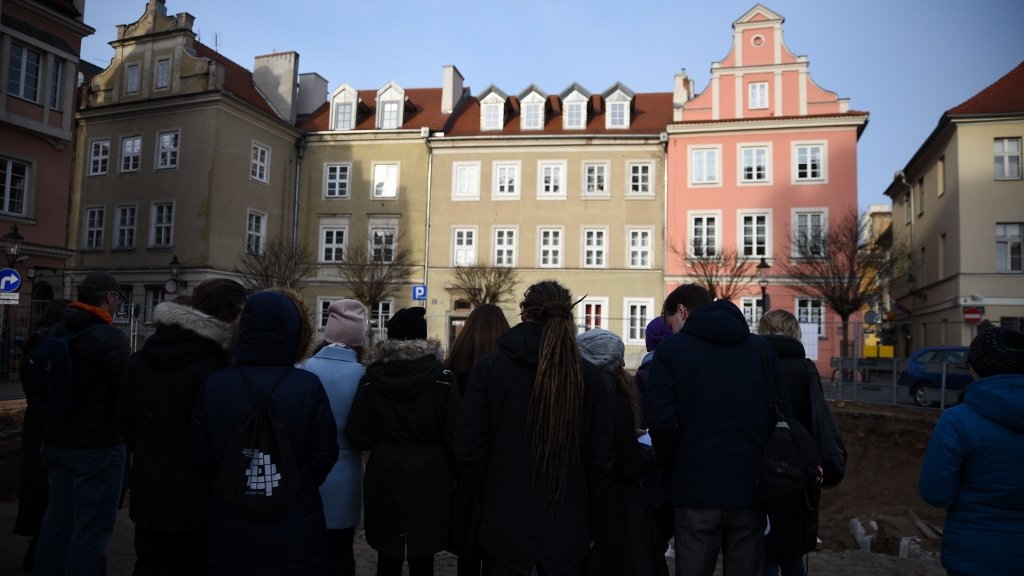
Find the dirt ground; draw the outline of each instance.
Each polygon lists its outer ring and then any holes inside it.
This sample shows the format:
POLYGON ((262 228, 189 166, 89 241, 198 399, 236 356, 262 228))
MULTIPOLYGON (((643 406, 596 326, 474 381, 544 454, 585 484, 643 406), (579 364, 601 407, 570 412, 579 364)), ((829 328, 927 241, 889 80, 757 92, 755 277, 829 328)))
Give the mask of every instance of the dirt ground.
MULTIPOLYGON (((931 410, 846 402, 832 406, 847 445, 849 458, 846 477, 840 486, 823 492, 818 551, 808 556, 809 575, 846 576, 888 575, 933 576, 945 574, 938 562, 940 537, 929 538, 925 530, 941 533, 945 511, 928 506, 917 494, 919 470, 938 411, 931 410), (864 529, 863 541, 870 539, 870 553, 860 548, 851 530, 851 520, 856 520, 864 529), (899 558, 901 543, 906 552, 912 559, 899 558)), ((16 512, 20 461, 20 424, 23 401, 0 402, 0 574, 18 574, 27 539, 10 535, 16 512)), ((120 576, 130 575, 134 556, 132 546, 132 525, 126 510, 121 512, 109 552, 109 575, 120 576)), ((375 573, 376 554, 358 533, 356 547, 358 574, 367 576, 375 573)), ((456 576, 456 559, 445 552, 436 556, 435 575, 456 576)))

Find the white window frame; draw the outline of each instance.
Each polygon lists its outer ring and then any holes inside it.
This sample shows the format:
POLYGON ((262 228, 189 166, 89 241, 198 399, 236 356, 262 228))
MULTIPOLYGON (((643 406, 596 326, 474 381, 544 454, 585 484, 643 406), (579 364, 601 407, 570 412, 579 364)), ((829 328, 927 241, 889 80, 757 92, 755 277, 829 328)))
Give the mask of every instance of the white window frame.
POLYGON ((486 101, 481 103, 481 131, 497 131, 503 129, 503 110, 504 106, 503 102, 488 102, 486 101))
POLYGON ((605 100, 605 129, 625 129, 629 128, 631 119, 631 113, 630 109, 631 99, 625 94, 620 91, 617 91, 605 100))
MULTIPOLYGON (((791 215, 791 228, 793 237, 791 240, 792 247, 790 256, 793 258, 800 258, 798 251, 798 247, 799 243, 796 239, 801 232, 803 226, 800 222, 802 216, 818 216, 820 219, 820 235, 823 240, 828 231, 828 209, 823 207, 809 207, 807 208, 793 208, 791 215)), ((814 226, 814 222, 808 221, 807 226, 814 226)))
POLYGON ((646 161, 626 161, 626 196, 654 196, 654 162, 646 161))
POLYGON ((687 155, 688 161, 689 185, 693 187, 722 186, 722 145, 707 146, 701 145, 699 146, 689 146, 687 155))
POLYGON ((398 249, 399 233, 398 220, 390 218, 381 219, 370 219, 368 226, 368 239, 367 248, 369 252, 369 257, 372 262, 393 263, 395 255, 398 249), (379 259, 375 256, 375 251, 380 251, 381 255, 379 259), (383 257, 390 253, 390 258, 383 257))
POLYGON ((257 141, 253 140, 251 146, 251 154, 250 179, 265 184, 269 184, 269 176, 271 152, 270 147, 257 141))
POLYGON ((495 226, 492 231, 493 247, 493 265, 496 267, 508 267, 515 268, 518 264, 518 227, 512 226, 495 226))
POLYGON ((136 204, 115 205, 115 225, 114 249, 124 250, 135 249, 137 238, 137 232, 138 212, 136 204))
POLYGON ((137 63, 125 65, 125 82, 124 89, 126 95, 136 95, 139 93, 141 86, 141 65, 137 63))
POLYGON ((827 156, 827 141, 816 142, 792 142, 792 175, 791 182, 795 184, 819 184, 828 183, 827 156), (819 159, 816 176, 812 167, 806 168, 807 175, 801 177, 801 164, 811 165, 810 160, 802 162, 814 148, 818 149, 819 159))
POLYGON ((521 190, 522 186, 521 173, 521 161, 494 161, 492 164, 493 180, 492 187, 492 200, 517 200, 521 198, 521 190))
POLYGON ((545 98, 536 92, 532 92, 521 100, 520 130, 542 130, 545 124, 545 98))
POLYGON ((49 97, 49 105, 52 110, 60 110, 61 106, 63 71, 63 61, 57 58, 53 58, 50 82, 50 87, 51 91, 49 97))
POLYGON ((577 314, 577 323, 578 333, 582 333, 589 330, 596 329, 607 329, 609 318, 609 301, 607 297, 597 297, 587 296, 576 306, 577 314))
POLYGON ((562 200, 566 198, 566 187, 567 161, 540 160, 537 164, 537 200, 562 200), (551 179, 550 183, 548 180, 549 176, 551 179))
POLYGON ((1024 240, 1024 222, 997 222, 995 231, 996 241, 995 249, 996 255, 996 272, 1001 273, 1019 273, 1024 272, 1024 240), (1011 228, 1016 228, 1016 235, 1012 232, 1011 228))
POLYGON ((480 199, 480 162, 475 161, 473 162, 453 162, 452 167, 452 201, 475 201, 480 199))
POLYGON ((155 307, 164 302, 169 300, 174 296, 165 292, 163 285, 157 286, 145 286, 145 296, 143 312, 143 324, 151 324, 153 320, 153 315, 155 307))
POLYGON ((343 262, 348 249, 347 245, 349 224, 348 218, 325 218, 320 220, 318 240, 318 262, 330 264, 343 262))
POLYGON ((181 133, 180 129, 163 130, 157 133, 156 145, 155 170, 172 170, 178 168, 179 162, 179 154, 181 146, 181 133))
POLYGON ((370 309, 366 311, 367 316, 368 328, 374 330, 377 334, 379 339, 385 338, 386 325, 388 321, 394 313, 395 309, 394 300, 390 298, 379 302, 376 309, 370 309))
POLYGON ((142 135, 138 135, 125 136, 121 138, 120 147, 120 152, 119 173, 135 173, 139 171, 141 163, 142 135))
POLYGON ((537 237, 537 262, 539 268, 562 268, 564 259, 563 257, 564 243, 564 228, 560 227, 539 227, 537 237))
POLYGON ((697 236, 697 229, 700 228, 702 238, 707 236, 708 221, 709 217, 714 219, 712 240, 713 238, 713 253, 707 255, 712 256, 720 254, 722 250, 722 212, 717 210, 712 211, 687 211, 687 241, 686 252, 688 256, 693 257, 695 256, 694 250, 695 244, 694 240, 697 236), (702 220, 698 227, 698 219, 702 220))
POLYGON ((581 196, 588 198, 607 198, 611 196, 610 185, 610 166, 609 162, 582 162, 581 189, 581 196))
POLYGON ((400 127, 402 120, 401 107, 402 101, 395 99, 386 99, 380 101, 380 129, 396 129, 400 127))
POLYGON ((317 328, 319 332, 325 330, 329 316, 329 309, 331 304, 339 298, 321 297, 317 296, 317 328))
POLYGON ((91 206, 85 208, 83 222, 83 251, 98 251, 104 249, 105 213, 105 206, 91 206))
POLYGON ((653 266, 653 241, 654 229, 649 227, 641 228, 637 228, 633 227, 626 230, 627 240, 627 252, 626 256, 627 268, 634 269, 651 269, 653 266))
POLYGON ((151 203, 149 235, 149 248, 168 248, 174 246, 174 237, 175 201, 156 201, 151 203))
POLYGON ((26 216, 29 200, 32 190, 34 164, 7 156, 0 156, 0 213, 17 216, 26 216), (20 182, 20 186, 16 185, 20 182))
POLYGON ((821 299, 805 297, 796 297, 794 303, 795 314, 800 324, 817 324, 817 337, 822 338, 826 336, 824 328, 825 324, 825 311, 826 305, 821 299))
POLYGON ((8 94, 27 101, 38 103, 40 90, 40 78, 43 67, 43 53, 16 42, 10 42, 7 62, 7 79, 5 89, 8 94), (20 68, 15 70, 15 55, 20 61, 20 68), (15 83, 14 90, 12 91, 11 81, 15 83), (30 54, 35 58, 29 58, 30 54))
POLYGON ((609 236, 607 227, 596 227, 588 226, 581 228, 581 267, 589 269, 604 269, 608 268, 608 254, 609 236))
POLYGON ((578 91, 574 91, 562 100, 563 108, 562 114, 563 120, 563 129, 572 130, 585 129, 587 124, 587 106, 589 99, 578 91))
POLYGON ((750 259, 757 260, 762 257, 772 258, 772 210, 737 210, 737 255, 740 259, 750 259), (763 244, 758 251, 757 237, 758 235, 755 230, 750 247, 752 252, 748 253, 747 218, 755 219, 752 225, 757 226, 756 218, 764 218, 763 244))
POLYGON ((350 101, 333 102, 334 114, 333 121, 334 119, 333 130, 338 131, 344 131, 353 130, 355 121, 354 118, 354 111, 356 104, 350 101))
POLYGON ((758 324, 760 319, 764 313, 764 306, 760 295, 754 296, 742 296, 740 299, 740 309, 747 323, 748 327, 751 332, 756 333, 758 324))
POLYGON ((169 89, 170 84, 171 58, 158 58, 154 71, 154 90, 160 90, 169 89))
POLYGON ((248 208, 246 222, 246 234, 245 253, 260 256, 264 255, 266 247, 267 213, 265 212, 248 208))
POLYGON ((1022 147, 1021 149, 1022 139, 1019 137, 1002 137, 993 139, 994 171, 993 176, 995 180, 1018 180, 1022 178, 1022 168, 1021 161, 1022 147))
POLYGON ((350 196, 350 191, 352 167, 352 163, 348 162, 344 163, 325 162, 323 176, 324 180, 323 195, 324 199, 348 199, 350 196))
POLYGON ((374 162, 372 166, 373 182, 372 180, 371 195, 371 199, 380 199, 393 200, 398 198, 398 194, 400 173, 400 163, 396 162, 374 162), (393 171, 393 176, 388 173, 393 171), (378 188, 381 190, 378 194, 378 188))
POLYGON ((94 176, 105 175, 108 173, 110 152, 110 138, 97 138, 90 141, 89 176, 94 176))
POLYGON ((626 345, 645 345, 645 332, 647 324, 654 318, 654 298, 645 298, 625 297, 623 301, 623 340, 626 345))
POLYGON ((452 235, 451 239, 452 249, 452 267, 465 266, 472 266, 477 264, 477 228, 473 227, 457 226, 452 228, 452 235))
POLYGON ((761 185, 770 185, 772 181, 772 148, 770 143, 745 143, 737 145, 737 181, 740 186, 761 185), (759 165, 758 160, 763 161, 763 172, 759 178, 758 169, 759 165), (748 178, 747 169, 749 159, 752 175, 748 178))
POLYGON ((748 108, 751 110, 760 110, 769 108, 768 86, 768 82, 752 82, 748 84, 748 108))

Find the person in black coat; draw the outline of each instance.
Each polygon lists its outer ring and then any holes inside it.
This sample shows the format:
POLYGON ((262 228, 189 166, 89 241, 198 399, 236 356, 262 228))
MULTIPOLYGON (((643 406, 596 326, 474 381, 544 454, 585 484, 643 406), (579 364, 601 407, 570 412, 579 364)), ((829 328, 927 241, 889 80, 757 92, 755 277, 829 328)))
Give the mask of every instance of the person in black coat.
POLYGON ((228 364, 235 337, 235 322, 245 301, 246 291, 238 282, 226 279, 211 279, 198 284, 191 296, 159 304, 152 313, 156 331, 131 359, 122 384, 117 417, 118 425, 133 454, 133 465, 131 479, 130 515, 135 524, 136 576, 155 574, 205 574, 209 488, 191 468, 187 448, 188 431, 197 396, 208 375, 228 364))
POLYGON ((311 347, 313 331, 306 308, 298 296, 288 290, 276 289, 256 293, 248 298, 240 315, 234 365, 220 369, 209 376, 198 398, 190 429, 189 445, 197 471, 212 487, 231 437, 235 435, 238 422, 252 403, 254 395, 266 395, 277 385, 270 399, 271 410, 286 431, 298 475, 297 489, 283 518, 279 520, 255 520, 231 504, 221 489, 211 490, 208 566, 209 574, 284 574, 327 575, 330 569, 326 523, 319 488, 337 460, 338 450, 336 425, 324 387, 315 374, 294 367, 295 363, 305 358, 311 347))
POLYGON ((578 574, 593 539, 593 532, 611 479, 614 456, 608 401, 599 370, 580 358, 570 292, 551 279, 530 286, 520 304, 522 321, 499 338, 499 350, 477 361, 461 406, 456 441, 456 454, 463 479, 479 497, 483 509, 479 538, 486 555, 491 576, 529 575, 533 569, 548 576, 578 574))
POLYGON ((367 543, 378 552, 377 576, 400 576, 404 559, 408 561, 410 576, 428 576, 433 574, 434 554, 444 549, 448 537, 453 460, 452 445, 458 411, 459 393, 453 374, 443 366, 439 342, 427 339, 423 308, 400 309, 387 323, 388 339, 377 343, 369 358, 370 362, 357 390, 346 427, 346 433, 354 449, 371 451, 364 475, 364 520, 367 543))

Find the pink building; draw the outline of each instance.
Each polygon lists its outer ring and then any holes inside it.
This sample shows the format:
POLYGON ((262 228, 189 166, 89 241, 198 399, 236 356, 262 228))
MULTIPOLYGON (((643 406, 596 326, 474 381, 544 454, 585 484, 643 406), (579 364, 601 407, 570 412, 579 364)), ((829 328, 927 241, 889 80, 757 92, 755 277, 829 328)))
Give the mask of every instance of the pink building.
MULTIPOLYGON (((696 280, 694 264, 700 254, 772 264, 790 256, 793 235, 814 235, 849 212, 857 210, 857 141, 868 121, 868 113, 850 110, 847 100, 817 86, 808 73, 808 58, 791 53, 782 39, 783 17, 758 4, 733 23, 732 49, 724 60, 712 64, 712 80, 703 92, 694 96, 692 82, 684 72, 676 76, 674 96, 674 123, 669 125, 668 162, 666 289, 696 280)), ((796 292, 792 279, 782 276, 778 265, 768 269, 769 307, 792 311, 802 322, 818 325, 818 365, 824 374, 830 358, 839 354, 839 319, 822 302, 796 292)), ((754 328, 763 310, 758 282, 749 282, 732 298, 754 328)))

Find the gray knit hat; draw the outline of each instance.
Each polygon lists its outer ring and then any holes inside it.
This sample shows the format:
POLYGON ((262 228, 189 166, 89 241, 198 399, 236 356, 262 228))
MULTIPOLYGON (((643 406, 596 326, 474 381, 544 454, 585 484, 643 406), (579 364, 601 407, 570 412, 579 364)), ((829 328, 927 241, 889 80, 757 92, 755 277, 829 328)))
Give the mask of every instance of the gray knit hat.
POLYGON ((621 338, 614 333, 603 329, 592 329, 576 336, 583 357, 605 372, 613 372, 624 365, 624 344, 621 338))

